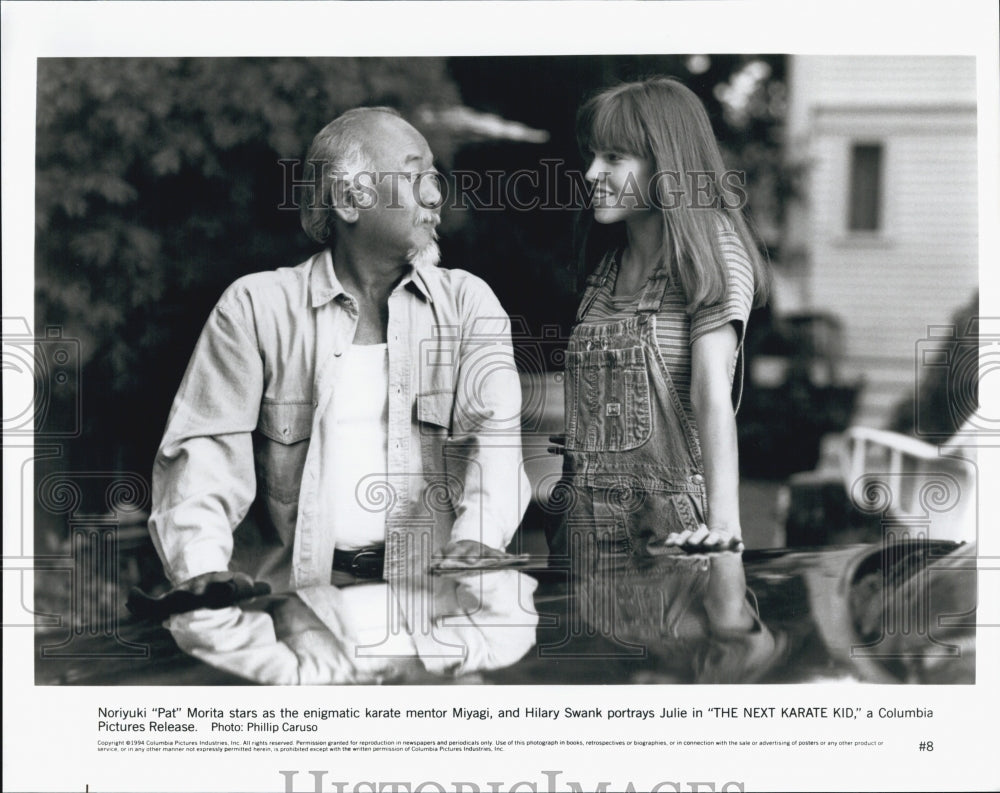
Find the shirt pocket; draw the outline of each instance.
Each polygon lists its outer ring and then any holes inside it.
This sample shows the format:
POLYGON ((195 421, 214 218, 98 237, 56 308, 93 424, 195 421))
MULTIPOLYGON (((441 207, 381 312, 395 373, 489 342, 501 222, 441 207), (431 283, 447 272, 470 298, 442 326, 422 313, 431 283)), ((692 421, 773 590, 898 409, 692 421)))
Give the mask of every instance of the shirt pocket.
POLYGON ((452 392, 440 391, 418 394, 416 400, 416 417, 420 441, 421 461, 425 477, 433 472, 440 473, 444 471, 444 450, 449 434, 454 398, 452 392))
POLYGON ((641 346, 621 349, 608 349, 566 352, 567 389, 566 444, 568 450, 588 452, 620 452, 637 448, 649 440, 652 426, 649 379, 645 351, 641 346))
POLYGON ((442 428, 447 431, 450 426, 451 416, 454 400, 452 392, 440 391, 418 394, 416 404, 416 413, 418 422, 428 425, 428 429, 436 432, 442 428))
POLYGON ((267 497, 283 503, 293 503, 297 501, 311 432, 315 407, 311 402, 282 402, 265 400, 261 405, 257 429, 260 436, 255 451, 258 470, 258 480, 267 497))

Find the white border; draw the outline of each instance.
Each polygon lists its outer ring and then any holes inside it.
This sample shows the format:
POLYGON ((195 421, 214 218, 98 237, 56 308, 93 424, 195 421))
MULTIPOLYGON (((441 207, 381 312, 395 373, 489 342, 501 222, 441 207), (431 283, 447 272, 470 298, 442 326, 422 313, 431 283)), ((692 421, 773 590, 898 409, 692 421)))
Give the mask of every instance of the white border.
MULTIPOLYGON (((694 687, 568 687, 331 689, 125 689, 33 688, 30 630, 4 631, 4 788, 16 790, 283 790, 278 769, 300 770, 300 790, 310 790, 306 770, 329 769, 327 780, 470 781, 536 782, 539 790, 547 789, 542 770, 562 770, 561 782, 647 785, 672 779, 688 791, 690 782, 743 780, 747 789, 986 789, 995 785, 995 710, 1000 636, 985 628, 979 634, 979 681, 975 687, 786 686, 701 689, 694 687), (338 707, 371 705, 506 704, 656 706, 723 704, 882 704, 892 707, 932 707, 937 714, 932 726, 910 722, 892 727, 894 746, 872 755, 739 748, 653 752, 528 749, 485 755, 251 756, 99 755, 94 750, 93 716, 98 705, 160 704, 245 705, 248 698, 259 704, 338 707), (916 753, 914 743, 929 731, 938 743, 934 755, 916 753)), ((980 210, 983 314, 997 313, 998 138, 997 13, 991 2, 927 4, 868 2, 770 2, 634 3, 630 2, 396 3, 6 3, 2 4, 3 315, 33 315, 34 59, 47 56, 326 55, 439 55, 697 52, 761 52, 843 54, 970 54, 979 57, 980 210)), ((689 723, 633 730, 632 735, 739 736, 745 721, 728 730, 689 723)), ((385 735, 453 735, 450 726, 400 724, 385 735)), ((593 735, 595 729, 560 725, 553 731, 540 726, 534 736, 593 735)), ((10 546, 10 519, 18 495, 4 490, 5 554, 10 546)), ((996 494, 982 486, 984 527, 996 512, 996 494)), ((982 603, 1000 603, 997 583, 984 573, 982 603)), ((983 397, 997 404, 997 383, 985 381, 983 397)), ((809 728, 797 732, 803 736, 843 730, 809 728)), ((793 731, 761 728, 760 735, 784 735, 793 731)))

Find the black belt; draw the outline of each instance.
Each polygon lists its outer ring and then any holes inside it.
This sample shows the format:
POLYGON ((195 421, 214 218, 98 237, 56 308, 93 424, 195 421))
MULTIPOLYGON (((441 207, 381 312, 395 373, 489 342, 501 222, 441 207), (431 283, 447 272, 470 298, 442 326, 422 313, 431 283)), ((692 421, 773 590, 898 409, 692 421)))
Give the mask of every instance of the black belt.
POLYGON ((335 549, 332 568, 335 570, 350 574, 360 578, 383 578, 384 569, 385 547, 382 545, 352 550, 343 550, 335 549))

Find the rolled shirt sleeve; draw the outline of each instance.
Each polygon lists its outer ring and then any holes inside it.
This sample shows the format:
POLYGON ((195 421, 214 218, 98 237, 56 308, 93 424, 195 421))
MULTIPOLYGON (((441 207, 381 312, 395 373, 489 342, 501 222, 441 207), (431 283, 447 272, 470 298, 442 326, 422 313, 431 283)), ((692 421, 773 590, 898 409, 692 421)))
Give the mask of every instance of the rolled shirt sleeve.
POLYGON ((205 325, 171 409, 164 435, 153 466, 150 530, 170 580, 175 584, 203 573, 228 569, 233 543, 232 532, 246 514, 254 498, 256 487, 251 433, 257 425, 263 385, 263 369, 261 356, 239 300, 239 281, 222 298, 205 325))
POLYGON ((456 505, 456 516, 451 535, 453 541, 473 540, 501 550, 510 542, 530 501, 530 486, 524 471, 521 444, 521 398, 520 381, 513 353, 509 318, 490 288, 478 278, 470 277, 472 283, 463 298, 463 334, 459 358, 451 434, 444 451, 448 472, 462 482, 462 493, 456 505))

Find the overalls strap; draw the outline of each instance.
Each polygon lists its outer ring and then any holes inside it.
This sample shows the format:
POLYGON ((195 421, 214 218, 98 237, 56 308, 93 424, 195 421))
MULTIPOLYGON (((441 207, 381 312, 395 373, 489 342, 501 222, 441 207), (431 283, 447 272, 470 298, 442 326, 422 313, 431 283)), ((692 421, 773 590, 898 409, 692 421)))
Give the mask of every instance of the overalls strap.
POLYGON ((587 279, 587 285, 576 316, 576 323, 582 322, 600 292, 606 284, 612 267, 616 260, 617 252, 611 252, 604 256, 600 265, 587 279))
POLYGON ((659 310, 666 292, 669 279, 666 269, 661 266, 649 278, 641 294, 636 311, 641 324, 645 324, 651 315, 656 314, 659 310))

